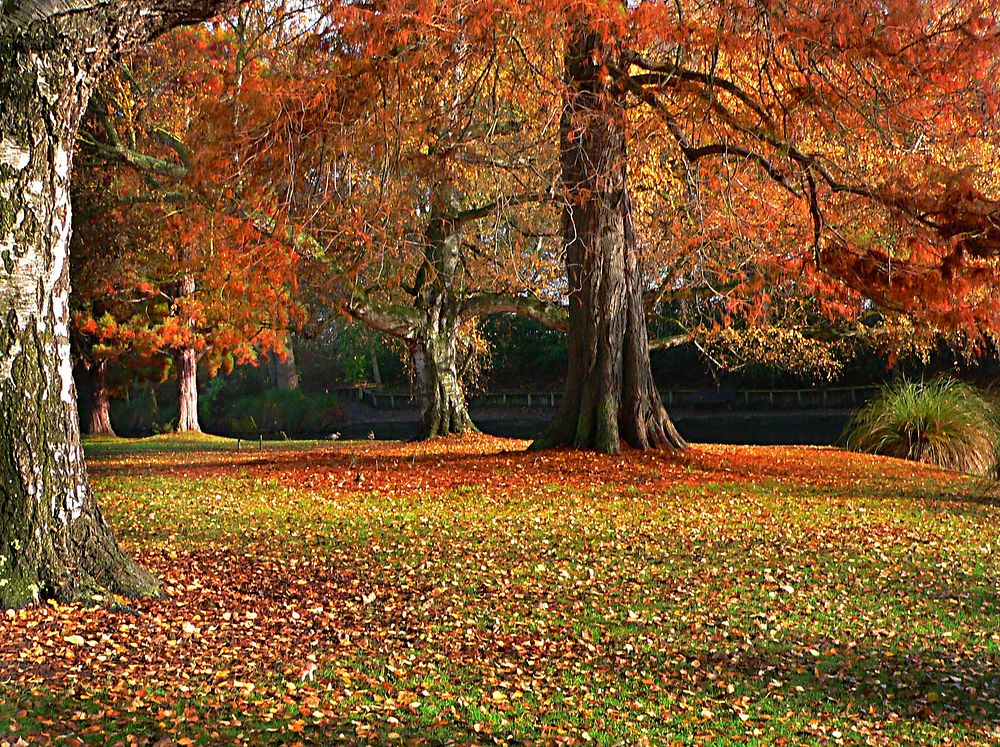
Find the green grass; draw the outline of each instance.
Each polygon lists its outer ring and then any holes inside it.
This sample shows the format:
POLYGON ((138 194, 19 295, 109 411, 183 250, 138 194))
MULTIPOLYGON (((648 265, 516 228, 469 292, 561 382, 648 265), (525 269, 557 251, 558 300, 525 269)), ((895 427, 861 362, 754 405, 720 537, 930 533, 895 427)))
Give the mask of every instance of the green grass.
MULTIPOLYGON (((261 443, 257 438, 251 439, 230 438, 202 433, 167 433, 141 438, 125 438, 113 436, 83 436, 84 448, 88 458, 98 459, 116 456, 141 455, 167 455, 171 454, 242 450, 252 452, 261 448, 261 443)), ((314 448, 327 442, 314 440, 268 440, 263 442, 263 450, 269 450, 277 448, 281 450, 314 448)))
MULTIPOLYGON (((522 479, 518 467, 447 490, 338 490, 329 475, 357 469, 355 461, 306 453, 268 452, 291 460, 288 470, 209 449, 194 453, 146 444, 128 459, 107 451, 93 461, 94 484, 110 520, 131 549, 163 578, 169 596, 160 602, 133 602, 136 614, 84 607, 29 611, 12 618, 11 639, 0 636, 0 734, 14 721, 8 741, 46 734, 91 744, 127 743, 128 734, 204 743, 535 743, 771 745, 776 744, 996 744, 1000 739, 1000 508, 968 499, 969 482, 895 462, 843 456, 855 477, 830 486, 814 478, 844 463, 841 456, 816 449, 814 470, 738 478, 722 469, 696 481, 574 487, 555 470, 541 483, 522 479), (98 642, 70 663, 44 641, 77 632, 98 642), (299 683, 295 672, 308 655, 318 663, 315 683, 299 683), (198 625, 200 639, 177 632, 182 620, 198 625)), ((791 450, 762 451, 780 462, 791 450)))

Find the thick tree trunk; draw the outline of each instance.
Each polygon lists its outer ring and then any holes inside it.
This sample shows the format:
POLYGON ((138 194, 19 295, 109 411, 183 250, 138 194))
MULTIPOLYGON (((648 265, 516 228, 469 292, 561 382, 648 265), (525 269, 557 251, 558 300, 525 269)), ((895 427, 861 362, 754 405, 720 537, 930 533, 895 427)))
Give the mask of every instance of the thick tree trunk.
MULTIPOLYGON (((455 218, 459 211, 459 195, 446 186, 441 186, 435 194, 432 212, 424 237, 423 259, 412 289, 408 289, 413 297, 413 306, 396 306, 369 301, 359 303, 356 296, 346 308, 352 316, 375 329, 404 341, 410 353, 413 369, 413 382, 421 414, 414 441, 476 430, 469 414, 458 369, 459 332, 467 317, 462 276, 460 221, 455 218)), ((372 345, 373 369, 377 382, 380 378, 372 345)))
POLYGON ((459 194, 446 186, 439 188, 425 238, 425 263, 421 271, 427 275, 418 282, 415 303, 424 320, 409 341, 421 414, 416 439, 424 439, 476 430, 469 415, 458 370, 458 340, 461 323, 462 274, 460 225, 452 217, 459 211, 459 194))
POLYGON ((92 435, 101 435, 112 436, 116 435, 111 422, 110 413, 110 400, 107 376, 107 370, 108 364, 107 360, 102 359, 95 362, 94 377, 92 395, 92 403, 89 421, 88 433, 92 435))
POLYGON ((461 434, 476 430, 469 413, 457 369, 457 327, 446 324, 439 329, 422 330, 419 338, 409 342, 418 400, 421 414, 415 439, 420 440, 453 434, 461 434))
POLYGON ((664 409, 652 377, 642 299, 641 273, 632 223, 627 184, 624 94, 601 69, 612 50, 601 36, 579 23, 572 31, 565 62, 569 98, 561 120, 562 179, 568 200, 561 219, 570 292, 569 367, 563 403, 546 432, 533 445, 537 448, 564 445, 610 452, 619 452, 622 440, 637 448, 686 446, 664 409))
POLYGON ((122 552, 104 520, 89 488, 81 445, 68 335, 69 307, 70 174, 75 135, 94 77, 110 48, 106 13, 53 13, 51 21, 16 3, 4 3, 0 23, 0 210, 0 607, 19 606, 42 597, 73 598, 101 587, 124 593, 151 593, 157 588, 153 579, 122 552), (95 27, 91 15, 102 16, 95 27))
POLYGON ((181 433, 201 433, 198 415, 197 362, 197 355, 195 350, 191 348, 183 348, 176 353, 179 387, 179 411, 176 432, 181 433))
POLYGON ((270 357, 270 367, 275 387, 281 390, 290 391, 295 391, 299 389, 299 379, 294 350, 291 340, 288 340, 286 357, 284 361, 280 360, 273 352, 270 357))

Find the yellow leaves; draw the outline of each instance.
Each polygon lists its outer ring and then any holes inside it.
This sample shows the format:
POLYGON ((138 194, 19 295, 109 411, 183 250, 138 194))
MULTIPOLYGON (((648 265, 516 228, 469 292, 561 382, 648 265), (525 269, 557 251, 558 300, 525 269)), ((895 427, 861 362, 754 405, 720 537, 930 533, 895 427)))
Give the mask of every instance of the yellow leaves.
POLYGON ((86 643, 85 639, 79 635, 75 634, 73 635, 67 636, 63 639, 68 643, 75 646, 84 646, 86 643))
POLYGON ((839 375, 849 354, 848 346, 834 335, 831 339, 821 339, 812 335, 807 327, 794 322, 784 324, 767 322, 757 323, 752 321, 744 325, 717 327, 707 332, 704 337, 706 346, 713 356, 735 369, 750 363, 760 366, 768 366, 781 371, 787 371, 803 377, 833 380, 839 375))

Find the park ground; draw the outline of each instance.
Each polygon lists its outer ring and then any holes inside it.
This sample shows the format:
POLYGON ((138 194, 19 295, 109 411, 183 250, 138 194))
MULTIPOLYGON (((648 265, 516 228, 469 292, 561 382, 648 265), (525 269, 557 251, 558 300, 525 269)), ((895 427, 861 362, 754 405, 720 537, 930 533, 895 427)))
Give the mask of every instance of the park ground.
POLYGON ((0 615, 0 744, 645 744, 752 744, 984 745, 1000 743, 1000 506, 972 479, 909 463, 826 448, 695 446, 683 457, 651 452, 606 456, 570 451, 524 452, 528 442, 474 436, 425 444, 354 442, 266 444, 236 453, 235 442, 205 438, 90 441, 91 479, 108 518, 127 548, 162 579, 161 599, 96 599, 92 605, 45 605, 0 615))

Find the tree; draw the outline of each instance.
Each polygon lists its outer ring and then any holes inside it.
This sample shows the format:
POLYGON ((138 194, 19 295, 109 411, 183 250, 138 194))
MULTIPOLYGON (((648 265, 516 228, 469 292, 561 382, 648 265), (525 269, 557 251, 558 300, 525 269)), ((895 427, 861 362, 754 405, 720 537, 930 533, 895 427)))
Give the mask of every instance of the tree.
POLYGON ((455 193, 449 191, 443 200, 436 194, 425 233, 417 243, 420 253, 416 271, 411 286, 400 282, 395 291, 404 290, 410 299, 409 305, 380 303, 374 293, 360 291, 355 283, 352 291, 343 292, 339 302, 351 316, 379 331, 401 339, 409 352, 421 414, 415 438, 426 439, 475 429, 467 408, 462 381, 464 365, 475 352, 464 342, 465 330, 480 317, 500 313, 518 313, 559 329, 565 329, 565 312, 558 303, 547 302, 525 292, 499 292, 475 288, 476 275, 462 245, 467 224, 492 215, 498 205, 464 209, 458 204, 455 193))
MULTIPOLYGON (((902 181, 899 165, 914 166, 905 150, 922 136, 953 144, 964 141, 982 91, 976 72, 995 65, 996 23, 989 9, 858 3, 802 10, 784 5, 761 7, 732 3, 710 8, 644 3, 626 7, 595 6, 571 12, 565 64, 568 97, 562 124, 563 184, 568 196, 564 225, 571 293, 570 371, 564 405, 540 445, 567 444, 614 451, 621 438, 633 446, 684 445, 668 425, 648 374, 647 341, 638 298, 640 284, 626 172, 629 101, 648 107, 675 142, 675 157, 687 165, 716 160, 725 169, 752 167, 771 183, 746 202, 772 216, 765 196, 782 211, 802 216, 800 240, 810 253, 795 251, 785 264, 840 283, 840 293, 860 291, 888 305, 911 304, 916 286, 948 302, 933 310, 939 318, 949 313, 969 325, 996 324, 996 314, 982 303, 982 281, 970 295, 950 267, 971 269, 964 282, 982 271, 964 260, 994 255, 1000 245, 996 205, 955 169, 923 157, 902 181), (904 264, 913 285, 893 285, 875 268, 895 257, 904 264), (884 249, 858 237, 878 225, 898 244, 884 249), (857 101, 851 87, 871 86, 879 103, 857 101), (950 108, 940 117, 942 96, 950 96, 950 108)), ((722 174, 714 183, 732 201, 738 183, 722 174)))
POLYGON ((124 326, 135 319, 136 302, 146 313, 131 342, 145 356, 162 355, 169 359, 179 385, 177 432, 199 432, 197 370, 204 363, 210 375, 239 363, 256 363, 263 352, 283 355, 289 330, 302 316, 295 300, 296 254, 260 232, 244 211, 252 210, 230 195, 245 191, 247 186, 216 165, 211 147, 194 151, 186 142, 205 142, 215 128, 228 132, 239 110, 245 66, 234 68, 225 61, 241 56, 227 25, 216 23, 214 27, 178 31, 128 57, 109 74, 96 92, 83 123, 77 192, 89 196, 87 213, 76 234, 88 237, 73 270, 78 295, 98 294, 102 307, 124 326), (110 268, 105 260, 113 236, 126 256, 110 268), (129 303, 108 304, 108 288, 113 295, 128 297, 129 303), (225 91, 228 105, 209 105, 225 91), (106 273, 89 272, 90 263, 105 266, 106 273))
POLYGON ((563 211, 563 237, 570 291, 569 362, 566 389, 558 412, 545 434, 536 441, 535 447, 566 444, 616 452, 621 438, 639 448, 664 445, 680 448, 686 444, 670 421, 652 378, 639 261, 627 181, 628 159, 624 100, 627 92, 606 74, 603 61, 609 51, 602 33, 580 19, 572 24, 566 50, 567 101, 561 118, 562 180, 569 201, 563 211))
MULTIPOLYGON (((261 33, 272 22, 264 16, 245 19, 242 13, 226 22, 238 40, 253 39, 235 77, 196 104, 185 92, 180 103, 161 105, 206 123, 171 135, 171 143, 186 156, 168 164, 192 189, 196 201, 211 193, 216 215, 245 218, 254 228, 305 256, 311 293, 362 323, 402 341, 409 354, 422 412, 418 438, 464 432, 472 426, 460 383, 470 327, 480 315, 516 310, 564 326, 564 311, 535 297, 540 276, 499 257, 537 257, 541 234, 526 237, 525 225, 539 222, 526 213, 543 211, 554 164, 553 137, 538 138, 546 123, 525 101, 504 94, 518 86, 516 73, 511 52, 485 59, 471 46, 426 36, 421 44, 379 60, 358 54, 358 45, 321 26, 317 32, 298 35, 292 44, 281 32, 261 33)), ((136 139, 113 134, 92 139, 98 151, 140 170, 166 172, 168 167, 125 144, 136 139)), ((163 42, 177 53, 157 55, 162 80, 175 80, 191 68, 182 51, 191 44, 163 42)), ((226 66, 226 58, 220 55, 212 64, 226 66)))
POLYGON ((72 2, 4 2, 0 17, 0 120, 0 303, 6 316, 0 323, 0 606, 20 606, 42 597, 73 598, 100 587, 129 595, 155 592, 156 582, 121 550, 90 492, 80 441, 69 343, 68 258, 71 229, 70 181, 76 132, 96 80, 114 58, 172 26, 204 20, 224 3, 211 0, 132 0, 97 4, 72 2))
MULTIPOLYGON (((562 224, 571 312, 570 370, 562 408, 538 446, 567 445, 613 451, 622 445, 682 447, 651 383, 642 299, 653 254, 637 231, 630 181, 631 140, 656 130, 670 141, 662 166, 683 174, 685 196, 726 217, 734 236, 761 246, 768 236, 777 237, 761 260, 834 298, 841 295, 855 309, 862 300, 977 335, 998 325, 991 264, 1000 246, 995 189, 983 177, 976 145, 995 138, 996 101, 991 81, 997 69, 997 12, 993 3, 825 2, 806 5, 729 0, 723 3, 564 1, 466 3, 441 0, 418 5, 332 3, 339 30, 375 61, 429 48, 428 39, 443 39, 488 58, 514 38, 524 64, 524 90, 560 90, 562 111, 560 132, 562 224), (550 61, 561 49, 563 64, 555 76, 550 61)), ((687 243, 675 235, 672 247, 687 243)))
POLYGON ((135 247, 150 245, 151 237, 146 233, 147 223, 124 221, 121 213, 108 207, 116 204, 121 186, 113 173, 82 163, 77 156, 72 187, 73 218, 70 309, 72 323, 71 338, 74 357, 92 374, 92 392, 89 422, 85 431, 94 435, 114 435, 110 414, 111 369, 125 382, 154 371, 164 376, 167 360, 141 343, 152 338, 152 328, 159 323, 159 305, 151 285, 143 279, 145 267, 135 247))

